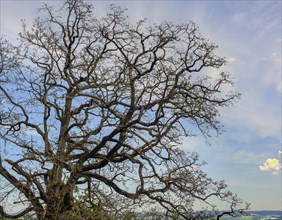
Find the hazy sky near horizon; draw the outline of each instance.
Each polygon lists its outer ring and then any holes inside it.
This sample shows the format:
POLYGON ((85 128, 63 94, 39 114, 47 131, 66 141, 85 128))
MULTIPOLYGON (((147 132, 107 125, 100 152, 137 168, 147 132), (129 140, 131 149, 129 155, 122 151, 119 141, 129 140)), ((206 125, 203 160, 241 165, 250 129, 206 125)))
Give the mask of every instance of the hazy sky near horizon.
MULTIPOLYGON (((114 3, 128 9, 127 13, 132 23, 143 18, 147 18, 147 24, 158 23, 164 20, 173 21, 177 23, 186 23, 192 20, 198 25, 203 36, 219 45, 218 54, 226 57, 229 63, 223 68, 231 73, 235 89, 242 94, 242 98, 231 107, 222 110, 220 120, 224 126, 225 131, 220 137, 211 137, 209 146, 202 136, 184 139, 182 148, 188 151, 196 151, 207 164, 204 169, 212 177, 219 180, 225 179, 231 190, 237 192, 238 196, 251 203, 251 210, 282 210, 281 189, 281 96, 282 91, 281 84, 281 42, 282 4, 280 0, 256 1, 171 1, 156 1, 150 0, 136 1, 91 1, 94 5, 94 13, 100 16, 105 14, 106 9, 109 4, 114 3)), ((11 42, 16 42, 17 33, 22 29, 20 19, 25 19, 27 24, 31 24, 34 18, 40 16, 36 10, 43 2, 47 2, 51 5, 60 5, 62 1, 0 0, 0 33, 11 42)))

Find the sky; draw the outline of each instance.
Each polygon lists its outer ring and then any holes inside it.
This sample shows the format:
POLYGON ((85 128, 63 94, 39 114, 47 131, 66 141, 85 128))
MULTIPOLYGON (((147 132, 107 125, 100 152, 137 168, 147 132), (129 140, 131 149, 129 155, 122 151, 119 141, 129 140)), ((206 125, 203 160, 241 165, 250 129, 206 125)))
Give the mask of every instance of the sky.
MULTIPOLYGON (((208 162, 204 169, 212 178, 220 180, 224 179, 229 186, 230 190, 235 192, 245 201, 251 203, 251 210, 282 210, 281 173, 281 114, 282 74, 281 68, 282 32, 281 28, 282 18, 282 4, 280 0, 250 1, 184 1, 156 1, 150 0, 136 1, 91 1, 94 5, 94 14, 103 15, 107 6, 112 3, 128 8, 127 14, 132 22, 146 18, 148 24, 158 23, 165 20, 177 23, 186 23, 192 20, 198 25, 203 36, 219 45, 218 54, 227 58, 228 64, 223 68, 230 73, 235 83, 234 88, 242 94, 241 98, 229 108, 221 110, 220 120, 224 127, 225 132, 219 136, 210 138, 208 142, 200 135, 196 137, 184 139, 181 148, 188 151, 195 151, 199 153, 201 160, 208 162)), ((37 9, 44 1, 10 0, 0 0, 0 31, 9 41, 16 42, 17 34, 21 29, 21 19, 25 19, 28 25, 38 16, 37 9)), ((61 1, 45 1, 52 5, 60 5, 61 1)))

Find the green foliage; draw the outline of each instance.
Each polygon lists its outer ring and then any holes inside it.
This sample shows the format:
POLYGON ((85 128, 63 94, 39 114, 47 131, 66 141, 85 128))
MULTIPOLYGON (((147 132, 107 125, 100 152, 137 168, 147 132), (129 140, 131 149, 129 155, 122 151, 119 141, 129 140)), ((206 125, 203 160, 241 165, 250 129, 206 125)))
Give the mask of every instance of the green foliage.
POLYGON ((33 217, 29 217, 15 218, 8 218, 0 217, 0 220, 38 220, 38 219, 33 217))

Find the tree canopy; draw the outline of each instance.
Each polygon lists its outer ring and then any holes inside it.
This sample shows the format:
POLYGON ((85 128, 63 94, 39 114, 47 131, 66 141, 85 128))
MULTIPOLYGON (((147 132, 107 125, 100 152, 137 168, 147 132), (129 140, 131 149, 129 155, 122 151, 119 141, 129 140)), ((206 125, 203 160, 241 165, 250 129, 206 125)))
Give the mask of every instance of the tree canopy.
POLYGON ((226 62, 224 58, 216 55, 217 45, 202 37, 196 24, 192 22, 185 24, 177 24, 166 22, 147 27, 145 19, 131 25, 122 8, 112 5, 104 18, 96 18, 91 5, 81 0, 67 0, 59 10, 44 4, 40 11, 45 14, 36 19, 30 29, 24 24, 20 35, 21 45, 13 46, 1 37, 0 52, 0 135, 7 153, 1 152, 0 172, 5 188, 0 189, 0 196, 2 203, 8 198, 17 203, 22 203, 26 208, 19 213, 8 213, 3 206, 1 215, 5 217, 19 217, 34 212, 38 219, 63 219, 70 213, 83 217, 83 209, 88 208, 94 210, 98 207, 114 215, 119 215, 125 211, 146 212, 153 208, 167 216, 179 216, 185 219, 206 219, 210 214, 205 210, 217 210, 211 199, 214 197, 230 205, 231 211, 237 210, 242 201, 227 189, 226 184, 222 181, 214 181, 201 169, 203 164, 199 160, 197 153, 184 151, 179 148, 182 138, 192 136, 198 131, 206 138, 213 132, 220 133, 219 112, 223 108, 231 105, 240 95, 233 91, 226 91, 226 85, 233 85, 228 74, 219 70, 226 62), (199 203, 203 207, 197 213, 194 206, 199 203), (210 69, 217 70, 217 74, 210 75, 210 69), (11 192, 18 195, 11 198, 11 192))

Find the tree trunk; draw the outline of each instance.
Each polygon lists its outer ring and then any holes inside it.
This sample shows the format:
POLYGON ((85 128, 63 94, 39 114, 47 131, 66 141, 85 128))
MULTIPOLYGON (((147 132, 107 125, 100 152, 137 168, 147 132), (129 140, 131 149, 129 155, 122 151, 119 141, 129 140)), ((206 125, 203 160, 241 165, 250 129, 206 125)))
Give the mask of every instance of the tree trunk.
POLYGON ((60 219, 60 216, 71 209, 74 203, 73 192, 73 190, 66 190, 70 187, 62 186, 60 186, 55 189, 54 189, 52 194, 48 196, 48 201, 46 205, 45 214, 43 220, 56 220, 60 219))
POLYGON ((47 201, 45 210, 45 214, 43 218, 43 220, 58 220, 63 213, 71 209, 74 203, 73 192, 75 184, 71 184, 73 185, 63 183, 62 178, 62 172, 61 168, 55 165, 52 170, 53 171, 49 177, 50 178, 48 182, 46 191, 47 201))

